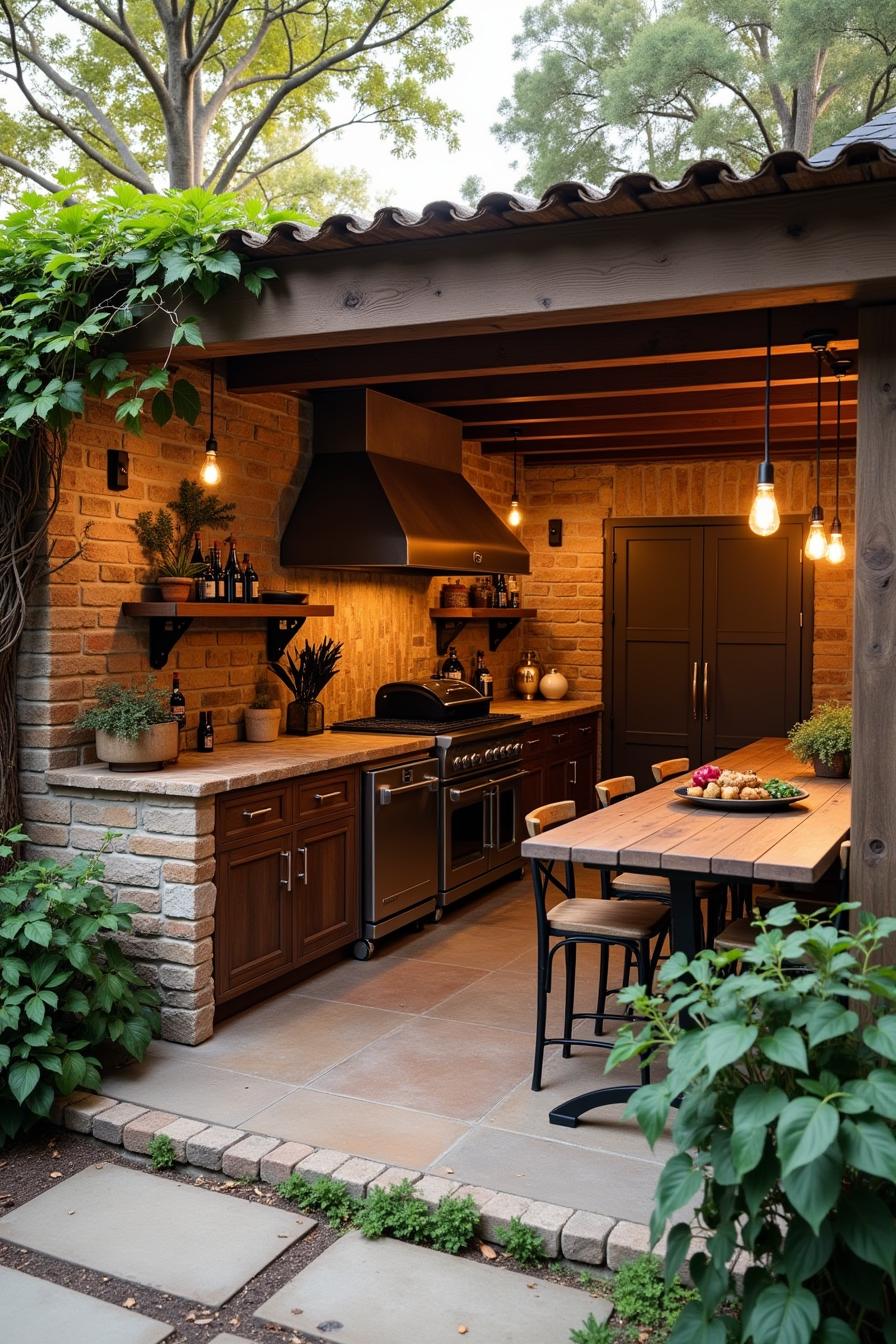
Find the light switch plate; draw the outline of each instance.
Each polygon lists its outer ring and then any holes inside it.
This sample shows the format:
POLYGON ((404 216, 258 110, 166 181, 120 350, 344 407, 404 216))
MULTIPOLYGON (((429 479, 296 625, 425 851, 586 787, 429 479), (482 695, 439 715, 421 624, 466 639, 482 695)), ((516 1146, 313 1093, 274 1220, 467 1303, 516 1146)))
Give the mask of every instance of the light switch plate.
POLYGON ((562 547, 563 520, 561 518, 548 519, 548 544, 552 547, 562 547))

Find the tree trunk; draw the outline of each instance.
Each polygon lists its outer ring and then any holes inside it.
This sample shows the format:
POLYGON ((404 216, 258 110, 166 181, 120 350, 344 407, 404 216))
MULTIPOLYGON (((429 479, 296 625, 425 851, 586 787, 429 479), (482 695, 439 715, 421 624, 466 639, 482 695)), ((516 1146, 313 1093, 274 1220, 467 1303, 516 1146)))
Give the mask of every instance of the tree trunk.
POLYGON ((797 89, 796 115, 794 121, 792 143, 789 147, 808 157, 812 152, 817 114, 817 103, 818 83, 817 78, 810 78, 801 82, 797 89))

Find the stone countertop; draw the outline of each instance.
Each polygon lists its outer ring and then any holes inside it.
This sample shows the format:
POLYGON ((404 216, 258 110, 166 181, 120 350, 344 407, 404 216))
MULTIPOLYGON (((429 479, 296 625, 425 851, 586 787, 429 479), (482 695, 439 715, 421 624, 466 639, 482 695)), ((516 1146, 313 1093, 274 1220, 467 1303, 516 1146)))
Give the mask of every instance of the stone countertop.
MULTIPOLYGON (((216 747, 212 754, 183 751, 176 764, 161 770, 129 773, 111 772, 105 764, 96 763, 51 770, 46 776, 49 786, 103 792, 198 798, 314 773, 428 751, 436 745, 434 737, 335 732, 327 729, 323 734, 306 738, 284 735, 269 743, 238 742, 216 747)), ((600 701, 579 698, 556 701, 539 700, 528 702, 511 697, 494 700, 494 712, 517 712, 526 722, 547 723, 602 709, 600 701)))

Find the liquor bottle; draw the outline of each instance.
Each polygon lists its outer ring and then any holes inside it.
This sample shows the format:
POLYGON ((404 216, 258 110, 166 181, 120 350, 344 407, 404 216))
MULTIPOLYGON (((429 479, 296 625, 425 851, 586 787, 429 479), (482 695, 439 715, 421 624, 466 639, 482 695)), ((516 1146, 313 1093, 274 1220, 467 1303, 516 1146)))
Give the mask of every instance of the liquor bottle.
POLYGON ((454 680, 464 681, 464 669, 462 664, 457 655, 456 647, 452 645, 449 648, 448 656, 442 665, 441 673, 442 677, 454 680))
POLYGON ((197 733, 197 752, 212 752, 214 747, 213 713, 210 709, 206 711, 200 711, 197 733))
POLYGON ((201 534, 197 531, 194 535, 194 548, 191 559, 191 563, 195 565, 204 565, 204 557, 201 544, 201 534))
POLYGON ((260 590, 258 574, 253 567, 248 553, 244 553, 243 560, 244 598, 245 602, 258 602, 260 598, 260 590))
POLYGON ((212 602, 216 599, 216 582, 214 568, 214 549, 210 547, 205 563, 205 567, 197 579, 197 600, 212 602))
POLYGON ((213 576, 215 591, 215 600, 221 602, 226 601, 226 591, 224 570, 221 565, 220 551, 218 543, 215 543, 213 547, 213 576))
POLYGON ((507 608, 508 604, 508 590, 505 576, 502 572, 496 575, 495 588, 495 606, 499 608, 507 608))
POLYGON ((242 602, 244 598, 244 577, 237 558, 235 540, 231 537, 228 559, 224 570, 225 586, 225 602, 242 602))
POLYGON ((493 678, 484 661, 484 651, 478 650, 476 656, 476 663, 472 678, 472 684, 479 693, 487 698, 493 698, 494 692, 493 678))
POLYGON ((520 591, 518 577, 510 574, 507 578, 508 600, 508 608, 520 608, 520 591))
POLYGON ((178 724, 179 731, 183 732, 186 726, 186 703, 185 698, 180 688, 179 673, 173 673, 173 685, 169 703, 172 714, 178 724))

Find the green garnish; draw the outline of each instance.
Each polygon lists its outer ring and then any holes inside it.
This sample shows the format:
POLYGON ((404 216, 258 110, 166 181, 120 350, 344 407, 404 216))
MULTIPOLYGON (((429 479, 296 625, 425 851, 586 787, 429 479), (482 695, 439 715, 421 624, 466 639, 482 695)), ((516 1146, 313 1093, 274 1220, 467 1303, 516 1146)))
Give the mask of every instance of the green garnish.
POLYGON ((772 798, 791 798, 799 795, 800 790, 791 784, 778 778, 772 778, 764 782, 764 787, 772 798))

